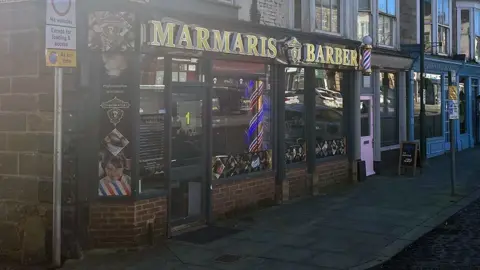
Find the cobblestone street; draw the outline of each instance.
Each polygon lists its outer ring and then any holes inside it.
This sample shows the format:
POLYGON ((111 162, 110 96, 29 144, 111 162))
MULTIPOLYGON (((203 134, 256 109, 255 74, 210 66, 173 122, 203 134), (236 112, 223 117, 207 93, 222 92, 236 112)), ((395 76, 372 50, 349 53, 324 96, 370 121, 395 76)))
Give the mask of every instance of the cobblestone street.
POLYGON ((418 240, 387 262, 372 269, 372 270, 387 269, 478 269, 480 265, 480 201, 479 199, 450 218, 442 224, 418 240))

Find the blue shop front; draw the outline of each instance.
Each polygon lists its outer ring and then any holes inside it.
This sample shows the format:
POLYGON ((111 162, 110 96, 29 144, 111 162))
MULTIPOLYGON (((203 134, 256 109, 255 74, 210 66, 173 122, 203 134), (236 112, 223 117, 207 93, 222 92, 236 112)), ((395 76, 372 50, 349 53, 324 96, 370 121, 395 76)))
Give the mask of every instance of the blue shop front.
MULTIPOLYGON (((424 98, 426 115, 425 122, 425 131, 427 139, 427 146, 426 153, 428 158, 434 157, 446 153, 450 148, 450 132, 449 121, 447 111, 448 71, 454 71, 457 77, 458 86, 459 92, 458 96, 459 108, 459 120, 455 122, 454 130, 456 137, 457 149, 460 151, 474 146, 475 142, 480 142, 479 135, 479 117, 477 113, 480 105, 479 93, 480 65, 465 62, 446 57, 425 55, 425 89, 424 98)), ((420 64, 417 46, 403 49, 408 51, 415 60, 409 73, 408 79, 407 100, 407 115, 408 137, 410 141, 420 141, 420 64)))
POLYGON ((459 135, 459 149, 463 149, 472 147, 480 142, 480 96, 479 88, 480 74, 480 64, 469 62, 463 64, 458 73, 459 79, 459 120, 456 128, 457 128, 459 135))

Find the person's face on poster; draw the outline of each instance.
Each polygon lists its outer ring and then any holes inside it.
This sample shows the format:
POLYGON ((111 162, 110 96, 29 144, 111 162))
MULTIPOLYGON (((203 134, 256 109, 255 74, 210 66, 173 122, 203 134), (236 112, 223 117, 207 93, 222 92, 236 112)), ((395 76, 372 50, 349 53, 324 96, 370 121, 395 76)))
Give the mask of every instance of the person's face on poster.
POLYGON ((123 167, 117 168, 113 165, 114 164, 108 163, 105 169, 107 177, 112 180, 119 180, 123 175, 123 167))

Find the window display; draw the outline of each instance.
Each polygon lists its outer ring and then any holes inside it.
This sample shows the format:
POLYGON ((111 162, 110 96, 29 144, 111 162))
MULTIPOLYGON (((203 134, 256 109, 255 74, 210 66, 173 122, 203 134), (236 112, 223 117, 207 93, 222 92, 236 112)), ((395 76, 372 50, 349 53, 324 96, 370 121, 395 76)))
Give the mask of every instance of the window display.
MULTIPOLYGON (((315 72, 315 91, 316 95, 315 102, 315 131, 316 145, 315 149, 317 158, 321 158, 329 156, 342 155, 346 153, 346 148, 343 130, 343 97, 340 90, 341 73, 333 71, 329 71, 318 69, 315 72)), ((286 163, 294 163, 306 161, 306 147, 304 93, 304 68, 298 68, 288 67, 286 70, 286 82, 287 84, 285 96, 285 128, 286 158, 286 163)))
POLYGON ((399 144, 398 109, 397 73, 387 72, 380 72, 380 106, 381 128, 381 147, 391 146, 399 144))
POLYGON ((213 174, 216 179, 230 177, 236 175, 271 169, 271 107, 271 90, 268 84, 268 66, 252 63, 215 60, 213 64, 213 124, 213 174))
MULTIPOLYGON (((443 135, 442 126, 442 116, 441 112, 442 106, 442 94, 440 81, 441 75, 427 74, 426 73, 424 98, 425 108, 425 125, 426 137, 429 138, 439 137, 443 135)), ((420 76, 416 72, 416 82, 414 86, 414 122, 415 126, 414 127, 415 139, 420 139, 420 104, 421 106, 420 97, 420 76)))
POLYGON ((140 93, 140 107, 139 111, 140 115, 139 132, 139 151, 138 155, 139 161, 139 173, 140 177, 139 184, 139 193, 149 190, 164 189, 167 187, 167 181, 164 172, 165 163, 164 158, 165 136, 164 128, 165 116, 164 91, 164 64, 163 57, 156 57, 144 55, 142 62, 140 93))

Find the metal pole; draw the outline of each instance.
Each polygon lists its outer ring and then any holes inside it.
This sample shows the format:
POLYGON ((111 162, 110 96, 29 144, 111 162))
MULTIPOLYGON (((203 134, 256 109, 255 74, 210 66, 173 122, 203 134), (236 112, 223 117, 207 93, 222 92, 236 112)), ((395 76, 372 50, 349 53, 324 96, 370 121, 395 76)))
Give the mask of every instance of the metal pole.
POLYGON ((52 245, 52 261, 55 267, 61 266, 61 232, 62 198, 62 108, 63 74, 63 69, 56 67, 55 70, 55 80, 54 109, 54 152, 53 191, 53 214, 52 245))
POLYGON ((454 120, 449 120, 450 122, 450 129, 449 127, 450 133, 451 155, 451 195, 454 196, 455 194, 456 171, 456 165, 455 167, 456 162, 455 151, 456 153, 455 134, 453 126, 455 122, 454 120))
MULTIPOLYGON (((450 142, 451 162, 451 195, 454 196, 455 194, 456 170, 456 140, 454 124, 457 122, 454 119, 449 119, 450 142)), ((448 86, 452 86, 456 85, 456 74, 450 71, 448 74, 448 86)), ((457 90, 455 88, 455 93, 452 97, 451 93, 449 93, 449 98, 448 102, 456 102, 455 98, 457 98, 456 92, 457 90)), ((450 88, 449 91, 450 92, 450 88)), ((449 117, 450 118, 450 114, 449 117)))
POLYGON ((425 39, 424 41, 425 23, 424 18, 425 2, 424 0, 420 0, 420 105, 420 113, 419 117, 420 123, 420 151, 421 155, 420 155, 422 167, 425 163, 426 159, 426 145, 425 122, 425 102, 424 98, 425 88, 425 39))

